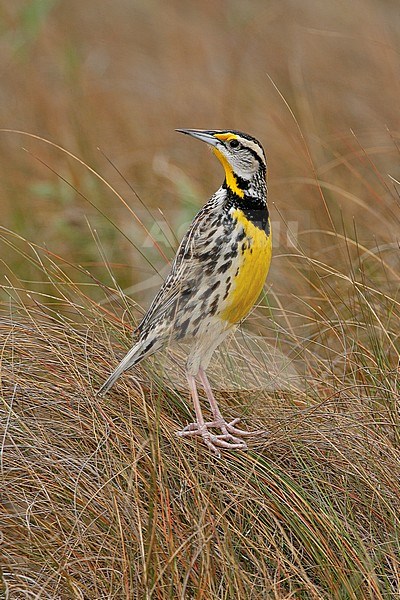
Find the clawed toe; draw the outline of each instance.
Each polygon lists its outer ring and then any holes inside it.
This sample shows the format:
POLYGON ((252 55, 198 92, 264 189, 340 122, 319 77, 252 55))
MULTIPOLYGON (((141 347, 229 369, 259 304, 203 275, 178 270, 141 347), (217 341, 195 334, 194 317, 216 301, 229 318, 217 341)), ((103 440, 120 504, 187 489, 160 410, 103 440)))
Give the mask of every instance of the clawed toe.
POLYGON ((247 449, 247 444, 243 440, 239 440, 236 438, 231 437, 233 436, 228 437, 223 434, 221 435, 214 435, 206 436, 203 438, 208 446, 216 453, 219 454, 217 447, 228 449, 247 449))
POLYGON ((238 417, 227 423, 223 418, 201 424, 197 423, 190 423, 177 433, 178 436, 183 437, 201 436, 206 446, 217 455, 220 455, 218 448, 231 449, 239 449, 243 450, 247 449, 247 443, 240 437, 259 435, 267 433, 263 430, 258 430, 250 432, 234 427, 241 420, 238 417), (214 428, 220 429, 221 434, 213 434, 208 430, 214 428))
POLYGON ((248 431, 237 428, 235 426, 240 420, 240 418, 237 418, 230 422, 231 423, 226 423, 225 426, 228 432, 239 436, 247 437, 265 435, 267 432, 264 430, 260 429, 258 430, 248 431))
POLYGON ((212 439, 214 443, 220 445, 224 447, 247 447, 247 445, 244 441, 239 438, 234 436, 230 433, 223 433, 216 435, 210 433, 208 429, 208 423, 205 423, 203 428, 199 426, 195 423, 193 423, 181 430, 176 433, 179 437, 183 437, 202 436, 203 438, 212 439), (226 442, 228 442, 228 446, 224 446, 226 442))
POLYGON ((236 418, 228 423, 222 418, 215 421, 211 424, 206 424, 216 427, 220 428, 224 433, 228 433, 236 436, 243 437, 250 437, 263 435, 267 434, 265 430, 261 430, 248 431, 235 427, 236 424, 240 422, 241 418, 236 418))
POLYGON ((247 449, 247 445, 245 441, 235 437, 229 433, 224 433, 216 435, 211 433, 208 429, 206 424, 200 427, 197 423, 193 423, 176 433, 179 437, 201 436, 205 444, 212 452, 218 456, 220 456, 219 448, 222 448, 232 450, 238 449, 243 450, 247 449))

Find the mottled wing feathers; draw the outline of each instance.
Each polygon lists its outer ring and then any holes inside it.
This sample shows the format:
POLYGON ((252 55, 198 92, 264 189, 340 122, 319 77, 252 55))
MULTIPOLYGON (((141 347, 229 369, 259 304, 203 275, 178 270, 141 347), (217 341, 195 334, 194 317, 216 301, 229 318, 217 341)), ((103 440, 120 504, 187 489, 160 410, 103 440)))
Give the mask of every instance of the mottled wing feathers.
POLYGON ((215 194, 205 206, 199 211, 181 242, 169 274, 150 306, 146 314, 138 327, 138 331, 143 334, 157 322, 174 320, 174 315, 180 303, 190 296, 200 283, 207 288, 207 260, 214 258, 215 248, 210 243, 210 232, 218 226, 215 222, 215 207, 222 202, 219 194, 215 194), (207 256, 211 249, 212 254, 207 256))

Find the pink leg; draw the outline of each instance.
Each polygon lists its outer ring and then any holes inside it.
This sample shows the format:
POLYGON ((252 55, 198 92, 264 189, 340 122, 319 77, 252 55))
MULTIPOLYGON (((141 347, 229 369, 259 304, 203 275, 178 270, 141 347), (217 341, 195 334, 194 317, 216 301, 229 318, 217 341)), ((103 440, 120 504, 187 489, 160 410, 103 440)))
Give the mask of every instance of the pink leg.
MULTIPOLYGON (((265 430, 258 430, 250 432, 234 427, 241 419, 237 418, 228 423, 226 422, 221 413, 217 402, 213 394, 209 381, 203 368, 199 368, 199 376, 209 401, 215 424, 214 426, 220 428, 223 433, 227 434, 231 434, 239 436, 252 436, 265 434, 265 430)), ((208 426, 212 426, 211 423, 207 423, 208 426)))
POLYGON ((242 449, 246 448, 246 444, 241 440, 236 440, 231 434, 223 432, 221 435, 213 435, 208 429, 209 423, 205 423, 198 396, 195 378, 191 375, 187 374, 187 376, 189 387, 193 401, 196 417, 196 423, 192 423, 176 434, 182 437, 197 435, 201 435, 204 442, 210 450, 212 450, 218 457, 220 454, 218 447, 229 449, 242 449))

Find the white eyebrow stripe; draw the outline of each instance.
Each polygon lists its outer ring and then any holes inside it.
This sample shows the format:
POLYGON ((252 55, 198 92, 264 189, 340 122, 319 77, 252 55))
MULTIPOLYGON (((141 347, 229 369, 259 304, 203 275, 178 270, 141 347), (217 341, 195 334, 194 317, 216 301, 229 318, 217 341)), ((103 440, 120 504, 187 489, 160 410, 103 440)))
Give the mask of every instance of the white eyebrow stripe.
POLYGON ((261 147, 256 143, 251 140, 244 138, 239 135, 235 136, 243 145, 243 146, 248 148, 256 153, 262 163, 266 164, 266 161, 264 153, 261 147))

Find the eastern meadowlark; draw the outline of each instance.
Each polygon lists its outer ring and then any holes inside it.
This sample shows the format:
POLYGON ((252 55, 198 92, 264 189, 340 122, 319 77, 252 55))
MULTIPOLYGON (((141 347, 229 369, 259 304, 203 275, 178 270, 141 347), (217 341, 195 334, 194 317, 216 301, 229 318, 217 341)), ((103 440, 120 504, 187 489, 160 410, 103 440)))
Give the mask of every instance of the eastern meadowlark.
POLYGON ((180 133, 185 133, 209 144, 225 170, 224 182, 193 220, 179 247, 170 272, 138 328, 138 340, 100 389, 98 395, 107 392, 123 372, 171 342, 188 341, 190 346, 186 369, 188 382, 195 409, 196 421, 184 427, 179 436, 201 436, 205 444, 219 456, 219 448, 232 449, 244 449, 248 446, 242 438, 259 432, 248 432, 237 428, 238 418, 227 423, 221 414, 205 372, 216 348, 248 313, 261 293, 270 265, 272 250, 271 228, 267 203, 266 160, 262 146, 254 137, 235 130, 213 130, 179 129, 180 133), (208 422, 204 419, 197 392, 196 377, 200 378, 211 407, 212 420, 208 422))

